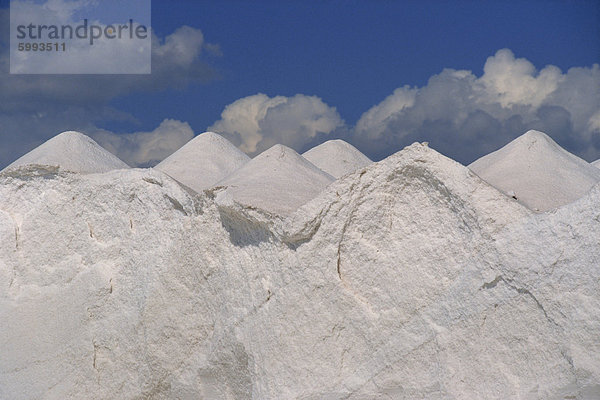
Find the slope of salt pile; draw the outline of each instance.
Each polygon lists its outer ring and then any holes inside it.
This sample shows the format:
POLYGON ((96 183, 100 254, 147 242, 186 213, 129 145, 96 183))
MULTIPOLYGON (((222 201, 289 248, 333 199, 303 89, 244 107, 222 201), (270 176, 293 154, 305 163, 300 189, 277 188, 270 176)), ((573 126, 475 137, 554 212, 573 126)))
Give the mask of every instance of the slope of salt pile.
POLYGON ((103 148, 93 140, 84 134, 74 131, 66 131, 52 138, 15 161, 3 170, 4 171, 17 167, 34 164, 58 167, 62 170, 81 173, 100 173, 118 169, 127 169, 129 166, 112 154, 103 148))
POLYGON ((360 168, 372 163, 372 161, 352 145, 342 140, 329 140, 313 148, 302 154, 302 156, 315 165, 337 179, 360 168))
POLYGON ((600 170, 562 148, 544 133, 534 130, 530 130, 500 149, 481 158, 470 164, 469 168, 483 179, 508 195, 516 197, 519 201, 534 210, 545 211, 567 204, 583 196, 593 186, 600 181, 600 170))
POLYGON ((194 138, 177 151, 158 164, 154 168, 163 172, 180 182, 198 192, 209 188, 248 162, 250 158, 222 136, 212 132, 205 132, 194 138))
POLYGON ((600 168, 600 159, 597 160, 591 163, 594 166, 598 168, 600 168))
POLYGON ((240 204, 257 208, 281 215, 288 215, 302 205, 318 195, 334 178, 321 170, 290 148, 282 145, 275 145, 257 156, 235 172, 218 183, 219 186, 227 186, 227 195, 240 204))

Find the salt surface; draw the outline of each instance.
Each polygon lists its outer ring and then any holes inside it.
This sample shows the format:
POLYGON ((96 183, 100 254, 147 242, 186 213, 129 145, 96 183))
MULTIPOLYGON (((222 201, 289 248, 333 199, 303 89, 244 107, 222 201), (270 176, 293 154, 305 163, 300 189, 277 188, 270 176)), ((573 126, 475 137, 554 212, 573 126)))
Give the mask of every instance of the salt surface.
POLYGON ((583 196, 593 186, 600 181, 600 170, 562 148, 544 133, 534 130, 530 130, 500 149, 481 158, 470 164, 469 168, 485 180, 508 195, 515 197, 521 202, 533 210, 546 211, 571 202, 583 196))
POLYGON ((194 138, 177 151, 157 165, 155 169, 164 172, 178 181, 199 192, 210 187, 248 162, 250 158, 222 136, 212 132, 205 132, 194 138))
POLYGON ((329 140, 313 148, 302 154, 303 157, 324 171, 336 178, 339 178, 360 168, 372 163, 372 161, 352 145, 342 140, 329 140))
MULTIPOLYGON (((269 399, 597 399, 600 395, 600 223, 600 185, 595 186, 581 198, 550 213, 535 213, 488 184, 467 168, 421 144, 415 144, 385 159, 338 179, 285 219, 255 212, 253 206, 220 204, 214 190, 194 194, 157 169, 127 169, 98 174, 71 174, 36 165, 0 174, 0 399, 269 399)), ((270 174, 276 191, 312 188, 316 180, 325 184, 332 179, 291 150, 277 145, 233 174, 262 188, 250 198, 260 206, 269 205, 270 174)))
POLYGON ((600 168, 600 159, 598 160, 597 160, 591 163, 594 166, 598 168, 600 168))
POLYGON ((99 145, 93 140, 87 136, 81 133, 73 131, 66 131, 52 138, 15 161, 4 169, 7 170, 16 167, 35 164, 58 167, 62 170, 81 173, 99 173, 117 169, 124 169, 129 168, 129 166, 99 145))
POLYGON ((227 186, 227 192, 236 202, 265 210, 280 215, 288 215, 302 205, 318 195, 323 189, 333 181, 333 177, 319 169, 292 149, 282 145, 275 145, 257 156, 231 175, 220 181, 217 186, 227 186))

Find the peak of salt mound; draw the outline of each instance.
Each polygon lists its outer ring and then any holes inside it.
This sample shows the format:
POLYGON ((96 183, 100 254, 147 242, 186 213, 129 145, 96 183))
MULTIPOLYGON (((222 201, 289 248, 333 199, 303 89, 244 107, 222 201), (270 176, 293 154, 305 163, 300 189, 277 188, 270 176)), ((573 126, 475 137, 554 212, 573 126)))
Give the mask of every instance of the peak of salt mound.
POLYGON ((118 169, 125 169, 130 167, 112 154, 103 148, 93 140, 84 134, 74 131, 66 131, 50 139, 44 143, 18 159, 8 166, 5 170, 17 167, 34 164, 42 165, 57 166, 62 170, 81 173, 100 173, 118 169))
POLYGON ((205 132, 194 138, 177 151, 157 165, 155 169, 162 171, 187 186, 199 192, 210 187, 248 162, 250 158, 222 136, 212 132, 205 132))
POLYGON ((370 164, 372 161, 352 145, 342 140, 329 140, 305 152, 302 156, 315 165, 335 178, 339 178, 360 168, 370 164))
MULTIPOLYGON (((424 144, 414 143, 378 162, 365 167, 361 172, 358 180, 355 173, 338 179, 314 199, 303 206, 289 219, 284 235, 289 242, 303 241, 311 235, 312 229, 321 225, 319 217, 339 206, 344 207, 362 204, 361 208, 368 209, 372 216, 388 212, 392 204, 402 204, 411 209, 402 218, 416 226, 426 217, 437 215, 439 224, 441 214, 449 209, 456 214, 466 212, 470 217, 477 216, 486 221, 492 216, 494 223, 480 222, 487 227, 494 225, 494 229, 504 224, 521 218, 532 213, 525 206, 508 197, 473 173, 465 166, 443 155, 424 144)), ((372 224, 380 224, 384 217, 380 215, 372 220, 372 224)))
POLYGON ((547 135, 539 131, 531 130, 500 149, 481 158, 470 164, 469 168, 483 179, 508 195, 516 197, 519 201, 534 210, 545 211, 567 204, 583 196, 593 186, 600 181, 600 170, 562 148, 547 135))
POLYGON ((302 205, 318 195, 322 190, 332 182, 334 178, 321 170, 290 148, 278 144, 260 154, 229 176, 217 184, 221 186, 227 186, 227 191, 235 201, 241 204, 258 208, 280 215, 286 215, 290 214, 302 205))

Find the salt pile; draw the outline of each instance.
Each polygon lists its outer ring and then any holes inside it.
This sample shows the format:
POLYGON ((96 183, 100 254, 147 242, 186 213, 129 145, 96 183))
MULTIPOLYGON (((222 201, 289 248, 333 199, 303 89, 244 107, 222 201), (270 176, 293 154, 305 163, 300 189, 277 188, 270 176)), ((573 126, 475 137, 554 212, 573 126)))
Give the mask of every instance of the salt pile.
POLYGON ((18 159, 8 166, 3 171, 17 167, 28 165, 42 165, 58 167, 62 170, 81 173, 98 173, 105 172, 117 169, 125 169, 130 167, 125 163, 99 145, 93 140, 87 136, 81 133, 73 131, 66 131, 52 138, 33 150, 18 159))
MULTIPOLYGON (((22 170, 20 175, 0 172, 0 398, 5 399, 258 399, 597 399, 600 395, 600 188, 598 184, 581 198, 550 213, 535 213, 491 186, 467 168, 423 145, 416 144, 332 183, 286 219, 259 220, 251 205, 235 207, 219 203, 217 190, 192 194, 164 173, 151 169, 130 169, 90 175, 63 173, 54 169, 22 170)), ((280 177, 286 165, 304 165, 310 178, 316 168, 289 149, 278 146, 245 165, 236 175, 257 160, 261 163, 245 173, 268 189, 260 165, 280 168, 274 173, 280 177)))
POLYGON ((205 132, 194 138, 177 151, 157 165, 155 169, 162 171, 187 186, 199 192, 210 187, 236 170, 249 161, 249 157, 238 149, 226 139, 214 132, 205 132))
POLYGON ((286 215, 290 214, 302 205, 318 195, 322 190, 335 179, 305 159, 292 149, 282 145, 275 145, 257 156, 234 173, 218 183, 218 186, 227 187, 227 195, 238 203, 267 211, 275 214, 286 215))
POLYGON ((593 162, 592 161, 592 165, 598 168, 600 168, 600 159, 598 160, 597 160, 593 162))
POLYGON ((337 179, 360 168, 372 163, 371 160, 353 146, 342 140, 329 140, 313 148, 302 154, 302 156, 315 165, 337 179))
POLYGON ((600 171, 581 159, 563 149, 548 136, 542 132, 531 130, 500 149, 481 158, 470 164, 469 168, 489 183, 534 210, 545 211, 567 204, 581 197, 600 181, 600 171))

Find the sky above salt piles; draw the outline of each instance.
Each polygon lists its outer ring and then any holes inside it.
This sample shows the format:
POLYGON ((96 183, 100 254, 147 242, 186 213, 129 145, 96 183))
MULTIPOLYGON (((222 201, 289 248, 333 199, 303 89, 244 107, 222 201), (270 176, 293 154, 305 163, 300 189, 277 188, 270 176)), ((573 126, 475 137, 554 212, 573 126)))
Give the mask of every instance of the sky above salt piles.
MULTIPOLYGON (((600 5, 595 1, 293 1, 152 1, 153 54, 151 75, 10 75, 8 49, 9 1, 0 0, 0 169, 54 135, 70 129, 84 132, 132 166, 154 165, 206 129, 218 131, 251 157, 279 142, 301 152, 329 139, 343 138, 376 161, 415 141, 429 141, 432 148, 465 164, 499 148, 531 128, 545 132, 563 147, 589 161, 600 158, 600 5)), ((69 3, 64 0, 51 0, 54 6, 69 3)))

